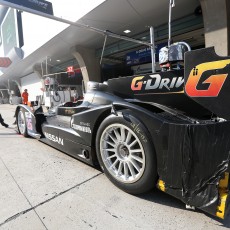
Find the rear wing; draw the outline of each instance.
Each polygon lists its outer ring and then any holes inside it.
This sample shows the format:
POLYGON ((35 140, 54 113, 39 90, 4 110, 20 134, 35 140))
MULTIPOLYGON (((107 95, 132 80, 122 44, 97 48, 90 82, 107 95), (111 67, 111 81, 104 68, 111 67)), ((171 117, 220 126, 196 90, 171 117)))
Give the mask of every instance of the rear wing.
POLYGON ((185 71, 184 69, 185 92, 188 96, 201 105, 218 116, 226 119, 230 119, 230 76, 229 78, 230 70, 230 57, 224 57, 218 56, 215 52, 214 47, 209 47, 211 48, 206 48, 188 52, 185 53, 185 71))

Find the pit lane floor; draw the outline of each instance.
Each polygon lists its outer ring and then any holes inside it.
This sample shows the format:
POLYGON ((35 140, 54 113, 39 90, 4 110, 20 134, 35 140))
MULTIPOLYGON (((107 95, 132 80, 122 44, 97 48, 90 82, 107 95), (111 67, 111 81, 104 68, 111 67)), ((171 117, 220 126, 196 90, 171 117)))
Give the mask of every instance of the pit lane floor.
MULTIPOLYGON (((223 222, 198 210, 194 211, 186 210, 184 204, 178 200, 162 192, 155 190, 145 195, 139 196, 133 196, 123 192, 114 186, 105 176, 101 171, 93 168, 71 157, 32 138, 25 138, 16 133, 14 124, 7 128, 0 126, 0 229, 40 230, 47 229, 51 230, 94 229, 152 229, 224 229, 230 227, 230 214, 223 222)), ((6 123, 11 124, 15 121, 13 117, 16 105, 0 104, 0 111, 6 123)))

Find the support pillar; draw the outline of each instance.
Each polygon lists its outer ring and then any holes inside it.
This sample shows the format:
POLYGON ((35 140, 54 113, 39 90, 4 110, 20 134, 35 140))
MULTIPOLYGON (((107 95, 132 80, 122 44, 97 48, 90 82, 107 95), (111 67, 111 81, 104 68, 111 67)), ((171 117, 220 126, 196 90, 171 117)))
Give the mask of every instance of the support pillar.
POLYGON ((85 47, 76 46, 71 49, 71 52, 74 57, 75 57, 80 67, 83 77, 84 82, 86 87, 88 81, 94 81, 101 82, 100 68, 100 64, 98 59, 96 58, 94 49, 85 48, 85 47))
POLYGON ((205 46, 207 47, 214 46, 215 48, 216 53, 221 56, 225 56, 230 55, 230 4, 229 0, 200 0, 201 5, 202 9, 204 23, 205 39, 205 46))
POLYGON ((44 71, 45 70, 43 70, 41 65, 42 65, 42 63, 40 64, 35 64, 33 68, 33 72, 37 74, 37 75, 40 79, 42 84, 42 88, 45 89, 44 78, 43 80, 44 71))

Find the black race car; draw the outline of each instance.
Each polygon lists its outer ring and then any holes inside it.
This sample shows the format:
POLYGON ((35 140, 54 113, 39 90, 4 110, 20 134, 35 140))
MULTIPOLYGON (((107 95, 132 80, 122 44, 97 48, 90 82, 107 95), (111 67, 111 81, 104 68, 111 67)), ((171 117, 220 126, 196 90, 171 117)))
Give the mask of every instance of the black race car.
POLYGON ((172 68, 167 71, 154 73, 138 76, 123 77, 109 80, 104 83, 88 82, 88 87, 83 100, 76 103, 70 102, 60 105, 54 110, 44 113, 41 106, 34 111, 30 106, 19 105, 16 110, 17 123, 19 132, 25 136, 31 136, 60 150, 90 165, 95 165, 99 163, 106 175, 117 187, 131 194, 140 194, 150 190, 156 186, 163 191, 172 195, 181 200, 189 207, 196 207, 221 218, 226 215, 229 195, 229 159, 230 142, 229 138, 230 128, 229 83, 229 70, 230 59, 217 56, 212 48, 185 52, 185 70, 176 68, 178 63, 171 61, 172 68))

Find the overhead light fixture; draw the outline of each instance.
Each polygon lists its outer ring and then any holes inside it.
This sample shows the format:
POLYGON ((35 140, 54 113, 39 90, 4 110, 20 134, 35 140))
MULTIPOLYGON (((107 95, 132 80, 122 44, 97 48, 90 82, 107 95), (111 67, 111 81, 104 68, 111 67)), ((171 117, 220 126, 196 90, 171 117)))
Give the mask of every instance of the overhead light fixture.
POLYGON ((60 62, 62 61, 58 59, 55 61, 60 62))
POLYGON ((127 34, 131 32, 131 31, 127 29, 128 30, 122 31, 127 34))

